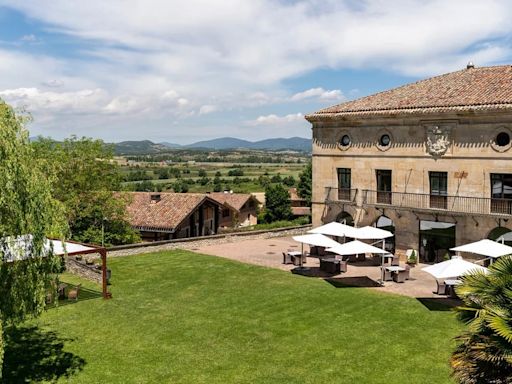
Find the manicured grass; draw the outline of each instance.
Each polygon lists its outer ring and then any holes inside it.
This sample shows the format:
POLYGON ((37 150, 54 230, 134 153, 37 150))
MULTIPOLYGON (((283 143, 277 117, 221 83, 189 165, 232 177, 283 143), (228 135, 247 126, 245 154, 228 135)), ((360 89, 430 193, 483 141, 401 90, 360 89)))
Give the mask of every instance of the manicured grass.
MULTIPOLYGON (((43 343, 46 336, 56 342, 43 345, 46 350, 54 348, 55 360, 61 359, 55 377, 71 371, 66 365, 76 368, 69 377, 61 376, 59 382, 74 383, 445 383, 451 382, 448 360, 454 345, 453 337, 461 330, 451 311, 431 311, 415 299, 387 294, 364 288, 337 288, 324 281, 183 251, 174 251, 109 260, 113 273, 111 290, 114 298, 107 302, 88 291, 88 299, 49 310, 38 320, 26 324, 24 339, 37 351, 37 343, 43 343)), ((27 369, 18 360, 27 359, 27 350, 18 345, 19 356, 13 356, 14 342, 6 349, 11 355, 8 366, 15 371, 11 377, 33 380, 36 371, 43 371, 38 379, 51 379, 53 371, 47 367, 27 369)), ((85 287, 99 292, 99 288, 87 283, 85 287)), ((63 280, 70 281, 74 279, 63 275, 63 280)))

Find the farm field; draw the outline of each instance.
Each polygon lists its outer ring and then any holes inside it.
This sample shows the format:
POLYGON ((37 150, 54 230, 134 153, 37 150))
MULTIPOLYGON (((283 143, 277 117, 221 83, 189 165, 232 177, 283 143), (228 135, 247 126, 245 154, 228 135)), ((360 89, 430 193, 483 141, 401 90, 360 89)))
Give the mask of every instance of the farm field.
POLYGON ((300 174, 306 166, 306 162, 301 163, 265 164, 204 163, 186 163, 128 166, 123 166, 123 173, 125 181, 124 186, 129 190, 145 190, 150 189, 162 191, 173 191, 182 192, 181 187, 186 183, 186 192, 200 192, 230 190, 240 193, 260 192, 264 190, 266 185, 270 183, 282 183, 289 187, 296 186, 300 174))
MULTIPOLYGON (((47 310, 39 319, 27 322, 16 330, 8 330, 4 376, 7 382, 54 381, 64 383, 352 383, 451 383, 448 361, 455 344, 453 338, 462 330, 453 313, 440 307, 436 310, 428 309, 416 299, 378 292, 362 288, 336 287, 322 280, 180 250, 112 259, 108 261, 113 274, 111 289, 114 299, 106 301, 99 297, 99 287, 86 281, 79 301, 47 310)), ((61 279, 70 283, 79 283, 75 276, 65 275, 61 279)))

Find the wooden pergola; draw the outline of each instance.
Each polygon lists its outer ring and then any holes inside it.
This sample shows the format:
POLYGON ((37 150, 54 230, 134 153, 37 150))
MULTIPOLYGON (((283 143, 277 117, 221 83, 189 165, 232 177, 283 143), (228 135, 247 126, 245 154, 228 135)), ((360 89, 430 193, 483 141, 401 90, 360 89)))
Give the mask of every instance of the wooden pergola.
POLYGON ((76 242, 68 241, 63 242, 59 240, 49 240, 52 244, 54 254, 58 256, 73 256, 91 254, 97 253, 100 254, 102 262, 102 294, 104 299, 110 299, 112 296, 110 292, 108 292, 107 285, 107 252, 105 247, 101 247, 89 244, 85 244, 76 242))

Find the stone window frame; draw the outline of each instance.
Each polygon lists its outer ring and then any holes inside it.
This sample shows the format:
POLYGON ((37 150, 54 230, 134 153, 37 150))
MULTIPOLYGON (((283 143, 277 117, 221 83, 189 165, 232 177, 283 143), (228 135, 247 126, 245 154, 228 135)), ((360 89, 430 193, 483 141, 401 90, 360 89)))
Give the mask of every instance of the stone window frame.
POLYGON ((376 147, 381 151, 386 151, 390 149, 393 145, 394 141, 394 137, 392 133, 391 133, 389 129, 384 128, 379 130, 378 129, 377 136, 376 147), (384 146, 380 144, 380 140, 383 135, 388 135, 390 139, 390 143, 386 146, 384 146))
POLYGON ((512 146, 512 130, 508 127, 504 126, 500 126, 500 127, 494 130, 492 136, 490 140, 491 146, 496 152, 502 153, 508 151, 512 146), (501 133, 504 132, 508 134, 510 138, 510 141, 507 145, 503 146, 499 146, 496 142, 497 135, 501 133))
POLYGON ((337 136, 337 137, 336 143, 339 150, 345 151, 352 147, 353 143, 353 137, 348 130, 342 130, 337 136), (344 146, 341 144, 341 140, 345 135, 349 137, 350 141, 350 144, 346 146, 344 146))

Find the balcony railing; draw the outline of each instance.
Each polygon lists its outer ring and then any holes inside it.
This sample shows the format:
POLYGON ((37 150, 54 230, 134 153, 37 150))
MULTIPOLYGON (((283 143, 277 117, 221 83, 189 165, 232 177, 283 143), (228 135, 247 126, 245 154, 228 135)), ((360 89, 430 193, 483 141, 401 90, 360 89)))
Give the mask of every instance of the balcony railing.
POLYGON ((378 206, 387 206, 397 208, 404 208, 433 211, 474 214, 485 215, 512 215, 512 199, 483 198, 475 197, 453 196, 435 195, 414 193, 392 192, 387 192, 368 190, 362 190, 362 201, 363 205, 378 206))
POLYGON ((335 188, 327 187, 326 190, 326 200, 329 201, 351 202, 355 202, 356 197, 357 193, 357 189, 347 189, 335 188))

